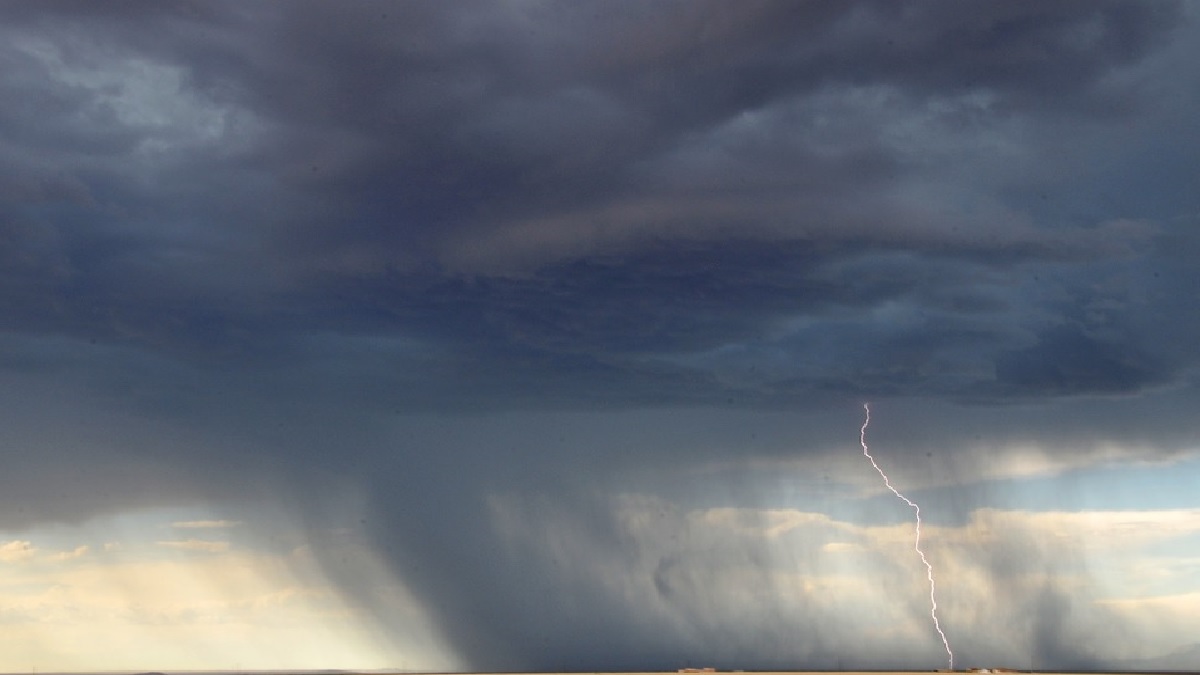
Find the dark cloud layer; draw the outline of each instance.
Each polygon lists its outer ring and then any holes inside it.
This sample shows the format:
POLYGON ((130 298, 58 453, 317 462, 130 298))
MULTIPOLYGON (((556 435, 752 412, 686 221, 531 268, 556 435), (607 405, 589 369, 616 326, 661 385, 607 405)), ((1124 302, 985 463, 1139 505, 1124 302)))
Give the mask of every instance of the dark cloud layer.
MULTIPOLYGON (((0 360, 10 412, 4 485, 5 523, 16 527, 164 501, 226 497, 270 475, 274 494, 301 495, 332 475, 351 479, 366 492, 377 546, 420 597, 465 661, 479 668, 669 668, 710 657, 744 668, 834 663, 846 643, 814 637, 799 653, 740 618, 675 628, 638 623, 636 605, 609 596, 593 580, 551 575, 542 551, 502 559, 488 499, 517 492, 571 521, 618 565, 638 548, 612 524, 607 496, 627 481, 711 461, 823 451, 856 426, 856 400, 890 397, 923 425, 947 413, 1011 439, 1014 419, 1032 436, 1080 453, 1110 438, 1134 439, 1153 452, 1177 453, 1190 431, 1200 317, 1196 311, 1197 149, 1194 14, 1177 2, 654 2, 587 3, 5 3, 0 10, 0 360), (726 415, 795 410, 806 441, 787 434, 756 450, 726 415), (618 434, 602 416, 661 409, 664 421, 640 420, 618 434), (1135 423, 1139 401, 1154 401, 1168 435, 1135 423), (84 421, 54 437, 38 433, 65 415, 84 421), (545 411, 600 415, 578 429, 545 411), (556 424, 576 435, 556 445, 556 424), (89 478, 63 478, 69 465, 89 478)), ((652 575, 661 596, 684 607, 704 600, 697 571, 665 554, 652 575)), ((1082 668, 1076 635, 1039 629, 1038 665, 1082 668)), ((1070 610, 1049 591, 1035 613, 1049 623, 1070 610)), ((965 422, 938 439, 947 444, 971 439, 965 422)), ((899 434, 895 447, 916 454, 922 442, 899 434)), ((784 618, 817 630, 816 614, 784 618)))

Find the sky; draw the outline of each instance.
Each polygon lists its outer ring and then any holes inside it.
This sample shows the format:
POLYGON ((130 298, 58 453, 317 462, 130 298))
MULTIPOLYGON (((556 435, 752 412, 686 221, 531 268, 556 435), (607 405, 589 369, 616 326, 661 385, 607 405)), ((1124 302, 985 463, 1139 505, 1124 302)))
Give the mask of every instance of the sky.
POLYGON ((13 0, 0 10, 0 672, 318 668, 508 671, 559 670, 945 668, 948 657, 933 627, 926 571, 914 549, 914 511, 890 493, 863 454, 862 439, 896 488, 922 508, 921 544, 936 574, 938 615, 958 667, 1200 669, 1200 368, 1200 69, 1200 6, 1181 2, 809 2, 620 0, 453 2, 94 2, 13 0))

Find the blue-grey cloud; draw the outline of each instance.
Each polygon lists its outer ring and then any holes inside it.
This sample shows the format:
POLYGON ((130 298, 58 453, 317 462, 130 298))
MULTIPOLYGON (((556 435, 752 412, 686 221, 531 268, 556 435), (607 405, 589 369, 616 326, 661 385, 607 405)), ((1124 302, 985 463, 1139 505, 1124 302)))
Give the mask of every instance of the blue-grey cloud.
MULTIPOLYGON (((975 433, 1085 453, 1107 441, 1125 440, 1159 456, 1179 452, 1195 425, 1186 411, 1195 397, 1196 175, 1194 12, 1179 3, 658 2, 445 4, 441 3, 5 3, 0 17, 0 344, 7 412, 2 522, 15 528, 136 506, 269 492, 305 503, 331 475, 349 479, 368 493, 370 533, 468 662, 480 668, 671 668, 684 656, 763 654, 742 667, 780 667, 795 654, 721 621, 693 626, 700 635, 729 630, 736 644, 709 653, 685 631, 654 633, 586 579, 549 583, 539 551, 499 565, 474 556, 503 544, 488 518, 490 496, 528 492, 619 553, 635 546, 614 527, 604 497, 622 485, 714 462, 822 453, 855 424, 858 400, 885 396, 904 411, 893 446, 905 458, 938 444, 979 463, 975 433), (768 441, 752 441, 737 425, 753 423, 768 441), (59 435, 43 431, 67 418, 76 421, 59 435)), ((1090 667, 1066 625, 1069 603, 1049 590, 1037 612, 1047 623, 1037 658, 1045 667, 1090 667)), ((696 570, 665 554, 653 576, 661 594, 686 607, 697 601, 696 570)), ((811 663, 830 664, 840 643, 812 638, 811 663)), ((729 487, 739 501, 754 502, 754 489, 729 487)))

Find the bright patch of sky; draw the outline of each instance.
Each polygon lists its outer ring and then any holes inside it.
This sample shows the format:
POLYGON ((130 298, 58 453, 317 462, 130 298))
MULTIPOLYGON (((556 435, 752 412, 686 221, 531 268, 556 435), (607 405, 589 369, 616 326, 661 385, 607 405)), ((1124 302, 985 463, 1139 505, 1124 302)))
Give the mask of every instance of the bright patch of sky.
POLYGON ((254 524, 195 509, 153 509, 72 526, 46 526, 0 536, 0 671, 188 670, 219 667, 230 669, 394 668, 453 669, 455 664, 425 622, 411 595, 379 571, 377 561, 353 537, 343 536, 336 555, 378 575, 377 592, 406 620, 404 640, 385 639, 373 629, 370 615, 323 579, 316 553, 297 530, 281 522, 272 523, 273 536, 246 536, 238 532, 254 524))
MULTIPOLYGON (((6 629, 0 639, 0 670, 190 669, 215 666, 212 655, 220 652, 227 668, 384 668, 453 669, 457 665, 426 622, 418 604, 372 556, 355 527, 329 528, 325 536, 307 536, 269 508, 252 516, 228 510, 173 508, 131 512, 77 526, 58 525, 0 534, 0 611, 6 629), (318 555, 340 556, 344 569, 375 576, 375 592, 389 600, 408 633, 402 640, 374 638, 368 611, 335 589, 318 555), (314 545, 341 546, 337 551, 313 551, 314 545)), ((925 509, 924 545, 941 578, 942 618, 953 640, 981 655, 1028 648, 1017 637, 1012 645, 988 643, 986 620, 974 608, 992 597, 987 573, 1001 551, 1028 550, 1031 559, 1002 574, 1017 587, 1057 589, 1098 610, 1120 616, 1146 639, 1139 651, 1106 652, 1105 659, 1152 658, 1190 645, 1185 621, 1197 611, 1191 599, 1200 594, 1200 511, 1186 505, 1200 459, 1192 457, 1159 466, 1126 462, 1002 479, 1003 489, 975 491, 978 486, 937 486, 905 492, 938 507, 925 509), (1145 495, 1129 491, 1130 481, 1146 485, 1145 495), (1052 488, 1066 483, 1079 488, 1057 495, 1052 488), (1164 615, 1181 622, 1164 628, 1164 615), (944 513, 951 503, 961 512, 944 513)), ((635 567, 647 566, 646 574, 626 574, 594 543, 577 536, 568 520, 557 521, 513 495, 493 498, 494 525, 511 547, 538 545, 556 552, 561 574, 595 575, 615 593, 638 592, 639 579, 653 579, 666 598, 681 584, 709 583, 708 600, 736 613, 756 605, 755 587, 773 588, 783 613, 794 619, 818 606, 846 631, 890 646, 892 657, 920 666, 937 654, 921 615, 911 611, 924 592, 923 574, 912 557, 911 512, 890 495, 870 495, 837 477, 816 503, 775 507, 691 506, 648 495, 623 497, 612 505, 625 535, 641 543, 635 567)), ((657 620, 674 621, 675 605, 660 605, 657 620)), ((1023 611, 1019 603, 995 613, 1023 611)))

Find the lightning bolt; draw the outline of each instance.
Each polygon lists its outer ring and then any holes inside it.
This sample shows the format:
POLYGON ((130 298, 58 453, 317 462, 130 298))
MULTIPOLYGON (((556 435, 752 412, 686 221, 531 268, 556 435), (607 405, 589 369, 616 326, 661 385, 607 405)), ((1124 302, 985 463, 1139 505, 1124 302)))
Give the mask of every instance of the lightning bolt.
POLYGON ((934 626, 943 644, 949 660, 949 669, 953 670, 954 656, 946 636, 941 627, 937 613, 936 590, 933 567, 927 559, 920 545, 921 537, 921 526, 920 507, 902 494, 892 485, 888 477, 870 453, 866 440, 866 431, 870 422, 870 412, 869 403, 864 403, 865 418, 860 431, 860 443, 864 454, 882 478, 887 488, 896 496, 914 510, 916 518, 916 532, 914 548, 926 568, 929 582, 931 608, 930 612, 934 626))

